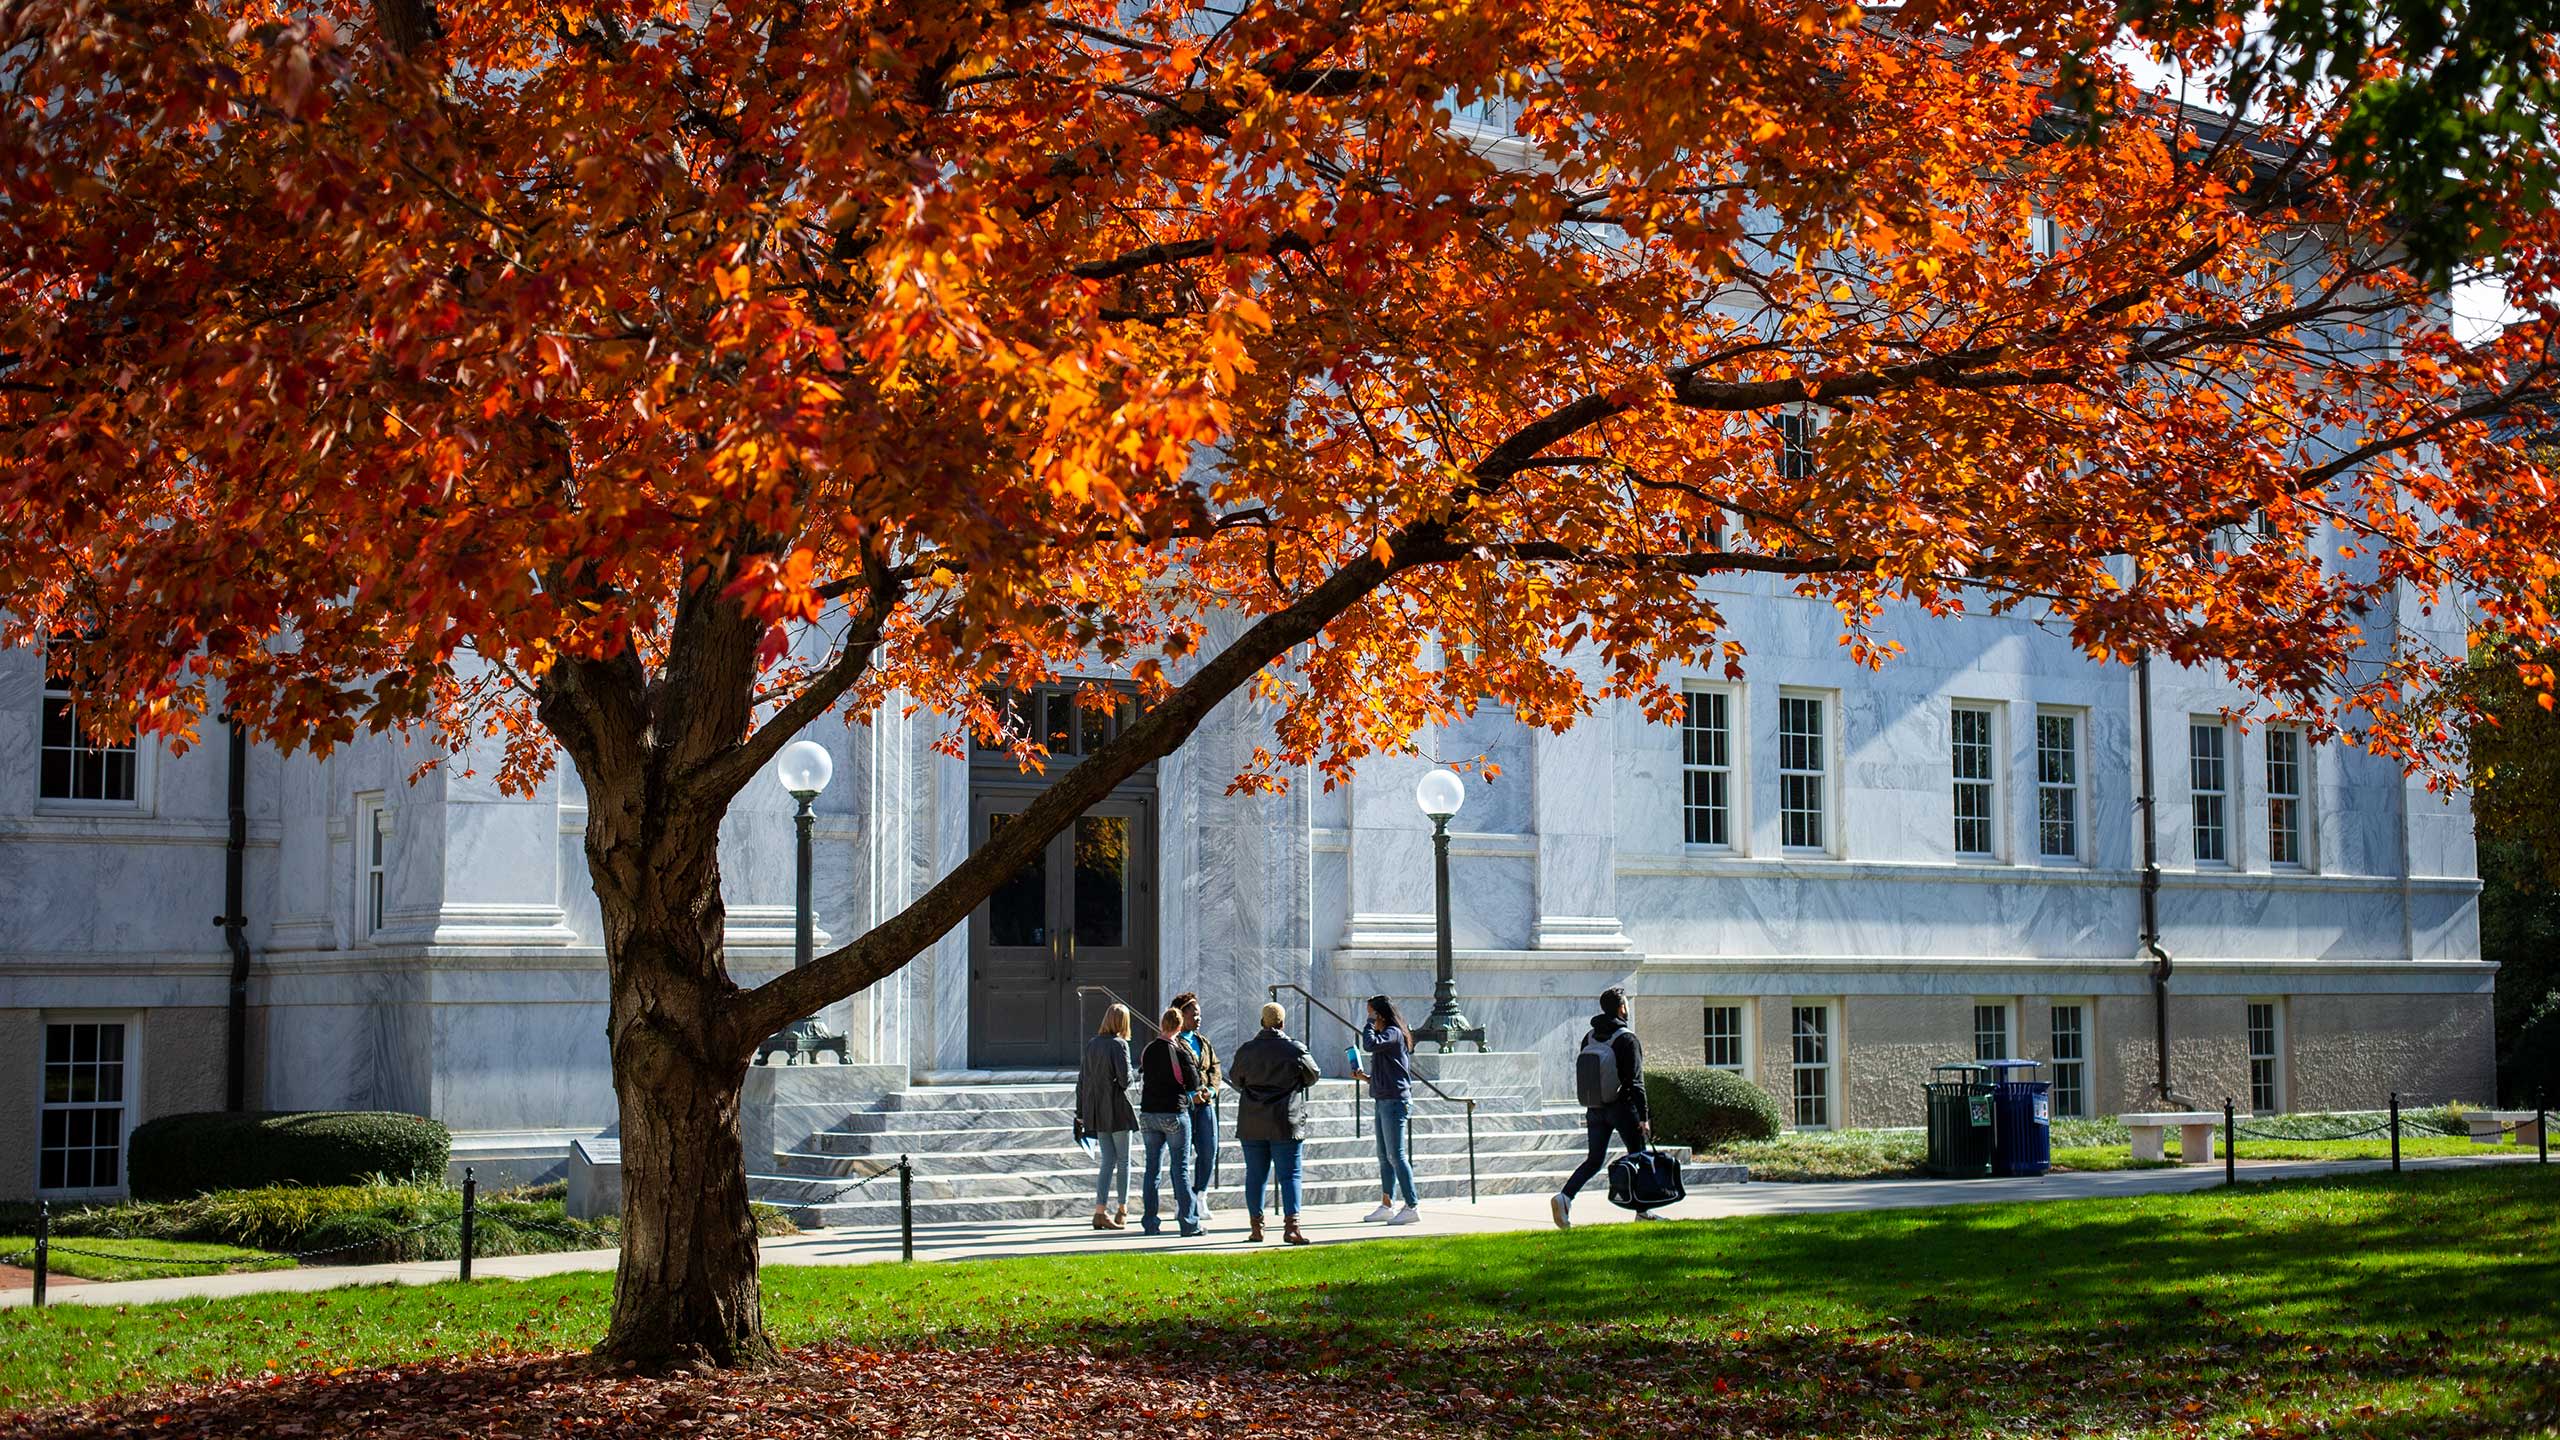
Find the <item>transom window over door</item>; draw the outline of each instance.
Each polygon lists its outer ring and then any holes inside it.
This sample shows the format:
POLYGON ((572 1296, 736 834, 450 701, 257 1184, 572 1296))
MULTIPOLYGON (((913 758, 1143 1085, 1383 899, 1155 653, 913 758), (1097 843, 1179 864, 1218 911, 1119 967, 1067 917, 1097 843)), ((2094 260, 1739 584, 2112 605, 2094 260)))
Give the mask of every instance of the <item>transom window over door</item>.
POLYGON ((1826 847, 1828 834, 1827 806, 1828 788, 1825 701, 1819 696, 1781 695, 1778 728, 1781 840, 1786 849, 1819 850, 1826 847))
POLYGON ((1732 750, 1730 693, 1718 690, 1694 690, 1686 693, 1683 726, 1684 837, 1687 844, 1729 848, 1732 842, 1732 750))
POLYGON ((67 669, 56 663, 50 646, 41 709, 38 799, 42 801, 110 809, 130 809, 139 804, 139 756, 133 743, 101 743, 91 736, 67 669))
POLYGON ((121 1021, 64 1021, 45 1024, 39 1127, 38 1189, 50 1193, 110 1192, 123 1188, 122 1155, 129 1092, 127 1026, 121 1021))
POLYGON ((2190 727, 2190 782, 2194 860, 2200 864, 2230 864, 2228 836, 2228 731, 2220 721, 2195 720, 2190 727))
POLYGON ((1953 845, 1957 855, 1984 858, 1992 856, 1996 807, 1992 711, 1978 706, 1958 706, 1951 709, 1951 758, 1953 774, 1953 845))
POLYGON ((2078 859, 2080 854, 2080 783, 2077 759, 2078 717, 2068 713, 2038 712, 2036 719, 2038 854, 2045 859, 2078 859))

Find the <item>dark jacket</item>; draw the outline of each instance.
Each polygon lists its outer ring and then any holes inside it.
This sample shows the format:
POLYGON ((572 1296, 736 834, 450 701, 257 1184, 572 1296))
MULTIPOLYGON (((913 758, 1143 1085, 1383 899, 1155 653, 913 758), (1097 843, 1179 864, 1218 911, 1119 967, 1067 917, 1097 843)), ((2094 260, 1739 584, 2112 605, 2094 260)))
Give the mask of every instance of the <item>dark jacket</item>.
POLYGON ((1115 1035, 1099 1034, 1089 1039, 1083 1051, 1076 1095, 1076 1117, 1083 1134, 1097 1135, 1136 1130, 1137 1118, 1128 1098, 1132 1069, 1127 1041, 1115 1035))
POLYGON ((1319 1067, 1304 1045, 1275 1029, 1264 1029, 1236 1050, 1227 1067, 1227 1080, 1240 1095, 1234 1134, 1239 1141, 1283 1141, 1303 1139, 1308 1119, 1308 1093, 1321 1077, 1319 1067))
POLYGON ((1372 1099, 1410 1099, 1412 1089, 1410 1037, 1404 1029, 1393 1025, 1377 1028, 1373 1023, 1362 1027, 1359 1038, 1368 1051, 1368 1061, 1364 1068, 1369 1078, 1369 1088, 1372 1099))
POLYGON ((1643 1050, 1639 1039, 1625 1021, 1605 1013, 1594 1015, 1586 1039, 1576 1045, 1577 1052, 1593 1038, 1608 1039, 1616 1055, 1621 1087, 1617 1107, 1634 1121, 1649 1122, 1649 1106, 1643 1079, 1643 1050))
POLYGON ((1215 1104, 1215 1092, 1223 1079, 1219 1055, 1205 1031, 1185 1031, 1185 1040, 1197 1040, 1200 1053, 1195 1059, 1202 1076, 1202 1088, 1211 1094, 1210 1103, 1215 1104))
POLYGON ((1188 1053, 1181 1047, 1158 1038, 1148 1043, 1140 1057, 1141 1091, 1140 1111, 1144 1114, 1173 1116, 1187 1114, 1190 1093, 1198 1088, 1198 1070, 1188 1053))

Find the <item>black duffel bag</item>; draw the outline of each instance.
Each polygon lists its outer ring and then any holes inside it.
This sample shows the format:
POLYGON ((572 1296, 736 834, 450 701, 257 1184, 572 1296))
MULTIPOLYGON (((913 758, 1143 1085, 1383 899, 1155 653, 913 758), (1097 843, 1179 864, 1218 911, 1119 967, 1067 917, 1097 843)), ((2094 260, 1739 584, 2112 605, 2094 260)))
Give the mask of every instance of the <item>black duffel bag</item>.
POLYGON ((1608 1167, 1609 1198, 1611 1203, 1623 1209, 1638 1211, 1660 1209, 1685 1200, 1685 1188, 1678 1163, 1671 1155, 1661 1151, 1638 1151, 1622 1156, 1608 1167))

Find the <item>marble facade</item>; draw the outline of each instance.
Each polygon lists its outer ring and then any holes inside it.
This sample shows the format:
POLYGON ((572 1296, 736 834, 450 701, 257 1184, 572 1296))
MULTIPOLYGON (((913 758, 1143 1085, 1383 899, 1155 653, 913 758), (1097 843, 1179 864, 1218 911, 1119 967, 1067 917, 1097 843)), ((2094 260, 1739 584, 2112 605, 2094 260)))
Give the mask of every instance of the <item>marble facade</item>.
MULTIPOLYGON (((1541 1055, 1554 1090, 1598 989, 1630 985, 1657 1055, 1695 1055, 1699 1004, 1746 1001, 1757 1018, 1750 1071, 1783 1087, 1787 1001, 1812 996, 1839 1007, 1842 1123, 1910 1123, 1910 1065, 1972 1053, 1963 998, 2003 997, 2022 1028, 2055 996, 2089 1001, 2101 1108, 2138 1103, 2151 1036, 2140 932, 2132 679, 2023 619, 1918 620, 1892 629, 1909 653, 1876 672, 1849 663, 1821 607, 1749 579, 1714 587, 1750 653, 1745 681, 1698 676, 1732 697, 1735 844, 1711 851, 1683 841, 1681 733, 1612 703, 1561 735, 1488 714, 1416 739, 1417 755, 1376 759, 1337 789, 1304 776, 1282 795, 1229 794, 1229 782, 1270 725, 1253 700, 1235 697, 1153 775, 1159 995, 1200 990, 1218 1026, 1239 1032, 1272 985, 1301 985, 1341 1010, 1383 990, 1419 1017, 1431 995, 1431 840, 1411 785, 1434 762, 1496 761, 1453 825, 1454 931, 1466 1007, 1502 1050, 1541 1055), (1775 736, 1781 691, 1828 702, 1829 849, 1801 854, 1781 846, 1775 736), (1961 860, 1950 842, 1949 705, 1988 704, 1998 716, 1995 853, 1961 860), (2067 708, 2082 724, 2081 855, 2050 863, 2036 853, 2033 718, 2039 706, 2067 708)), ((574 774, 558 773, 530 798, 500 794, 488 763, 440 766, 409 782, 423 754, 373 739, 318 759, 252 748, 250 766, 251 1104, 263 1108, 392 1108, 445 1119, 464 1153, 533 1175, 617 1121, 604 1050, 604 958, 580 849, 585 805, 574 774), (383 925, 363 933, 355 815, 375 795, 393 815, 383 925)), ((2186 720, 2244 703, 2215 677, 2163 669, 2154 680, 2165 943, 2179 959, 2172 1047, 2202 1075, 2229 1072, 2240 1004, 2282 998, 2297 1105, 2379 1105, 2371 1087, 2486 1096, 2491 967, 2480 963, 2468 810, 2382 761, 2338 746, 2314 752, 2304 866, 2270 866, 2261 728, 2235 730, 2230 865, 2196 864, 2189 843, 2186 720)), ((0 652, 0 1035, 11 1052, 49 1016, 131 1016, 149 1057, 165 1011, 192 1056, 226 989, 221 931, 224 747, 150 755, 140 803, 123 811, 61 812, 36 797, 37 657, 0 652)), ((816 910, 822 945, 895 913, 969 846, 970 767, 934 749, 939 721, 893 714, 815 735, 836 751, 836 780, 818 802, 816 910)), ((968 938, 964 926, 872 990, 830 1008, 866 1075, 919 1077, 968 1069, 968 938)), ((741 797, 722 835, 732 966, 747 980, 789 963, 791 801, 761 779, 741 797)), ((0 1196, 33 1188, 33 1105, 0 1105, 0 1196)), ((192 1079, 146 1090, 156 1110, 218 1107, 220 1065, 192 1079)), ((21 1053, 0 1066, 0 1085, 33 1086, 21 1053)), ((1337 1054, 1342 1038, 1318 1017, 1317 1053, 1337 1054)))

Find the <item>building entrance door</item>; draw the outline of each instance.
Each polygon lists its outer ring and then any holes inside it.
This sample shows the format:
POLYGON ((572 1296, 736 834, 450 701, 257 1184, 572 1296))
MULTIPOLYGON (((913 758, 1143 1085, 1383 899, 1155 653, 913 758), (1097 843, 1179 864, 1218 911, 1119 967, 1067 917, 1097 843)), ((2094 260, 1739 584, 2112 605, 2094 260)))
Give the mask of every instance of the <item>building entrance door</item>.
MULTIPOLYGON (((973 1068, 1066 1068, 1077 1064, 1084 1041, 1097 1028, 1110 1000, 1078 992, 1079 985, 1105 986, 1138 1008, 1136 1033, 1146 1034, 1154 1001, 1155 937, 1153 802, 1147 795, 1115 795, 1091 807, 973 913, 969 928, 970 983, 969 1062, 973 1068)), ((982 844, 1041 793, 1037 787, 982 784, 973 788, 972 844, 982 844)))

